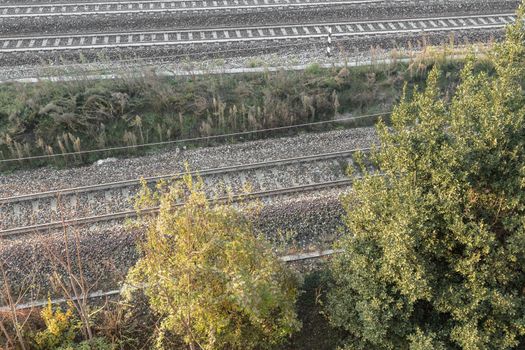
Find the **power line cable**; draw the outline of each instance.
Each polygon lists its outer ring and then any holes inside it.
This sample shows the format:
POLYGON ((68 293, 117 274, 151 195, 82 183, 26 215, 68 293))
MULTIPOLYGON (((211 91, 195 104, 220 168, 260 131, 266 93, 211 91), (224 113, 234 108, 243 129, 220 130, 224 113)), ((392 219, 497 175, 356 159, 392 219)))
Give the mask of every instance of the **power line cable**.
POLYGON ((130 149, 145 148, 149 147, 170 145, 184 143, 207 141, 224 138, 255 134, 276 131, 298 129, 298 128, 323 125, 337 123, 342 123, 383 116, 390 115, 391 111, 381 113, 365 115, 355 117, 351 117, 315 122, 291 125, 257 130, 253 130, 231 133, 175 140, 141 144, 106 148, 63 153, 14 158, 2 159, 0 160, 0 164, 5 163, 21 161, 53 158, 89 154, 107 152, 130 149))

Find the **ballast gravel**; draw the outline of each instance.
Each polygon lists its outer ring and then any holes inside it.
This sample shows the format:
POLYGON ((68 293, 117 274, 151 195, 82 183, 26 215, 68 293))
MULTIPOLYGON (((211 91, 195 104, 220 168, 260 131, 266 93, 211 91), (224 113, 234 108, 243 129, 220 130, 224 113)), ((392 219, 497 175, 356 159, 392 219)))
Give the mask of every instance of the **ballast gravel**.
MULTIPOLYGON (((140 255, 137 249, 137 244, 144 236, 144 228, 128 223, 115 222, 93 225, 86 227, 70 228, 65 231, 58 230, 46 233, 34 234, 6 239, 0 241, 0 262, 6 270, 10 286, 14 291, 25 290, 24 301, 45 298, 49 292, 55 298, 63 294, 56 286, 53 275, 58 277, 67 282, 67 260, 69 255, 71 270, 76 277, 80 276, 80 271, 90 291, 115 289, 123 281, 129 268, 136 262, 140 255)), ((270 202, 264 205, 257 216, 253 217, 255 227, 272 242, 278 255, 329 248, 331 244, 342 232, 342 216, 344 212, 339 200, 340 194, 349 192, 349 188, 320 191, 276 197, 270 202)))
MULTIPOLYGON (((145 9, 140 13, 105 13, 97 15, 22 17, 4 18, 0 25, 0 31, 6 34, 19 35, 65 33, 71 34, 78 33, 83 34, 93 32, 95 27, 97 32, 118 32, 139 30, 170 30, 183 28, 223 27, 243 25, 250 26, 290 23, 311 23, 401 18, 411 18, 425 16, 438 16, 444 14, 456 15, 481 13, 488 14, 515 10, 519 4, 519 0, 495 0, 491 1, 469 0, 444 1, 439 0, 426 0, 428 1, 398 2, 387 1, 376 3, 333 4, 328 1, 326 5, 285 8, 264 8, 258 7, 221 10, 209 0, 205 6, 199 1, 196 6, 210 9, 194 12, 190 10, 194 7, 183 8, 185 12, 152 12, 145 9)), ((226 2, 231 6, 235 2, 226 2)))
POLYGON ((318 133, 304 134, 292 137, 286 137, 247 142, 243 143, 183 150, 173 149, 146 156, 118 160, 101 164, 75 168, 57 170, 52 168, 44 168, 15 172, 11 174, 0 176, 0 199, 13 196, 90 185, 155 176, 183 173, 186 161, 191 170, 197 170, 253 163, 311 155, 370 147, 378 141, 374 127, 367 127, 318 133))

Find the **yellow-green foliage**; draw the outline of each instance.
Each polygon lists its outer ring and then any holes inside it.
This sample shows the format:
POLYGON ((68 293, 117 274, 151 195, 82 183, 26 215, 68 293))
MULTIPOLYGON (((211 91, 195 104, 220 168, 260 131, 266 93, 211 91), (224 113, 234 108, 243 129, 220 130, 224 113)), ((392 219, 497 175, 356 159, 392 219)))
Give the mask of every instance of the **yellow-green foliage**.
POLYGON ((522 5, 516 24, 509 28, 505 42, 495 47, 490 58, 494 68, 492 74, 473 72, 475 58, 470 58, 462 73, 462 80, 450 104, 446 103, 438 86, 439 69, 434 69, 429 77, 426 89, 411 99, 405 98, 392 114, 392 128, 379 127, 381 147, 374 155, 376 165, 384 176, 367 176, 361 181, 355 181, 353 192, 343 200, 348 213, 346 223, 351 234, 339 243, 345 252, 333 259, 334 286, 330 294, 328 310, 333 324, 350 332, 347 349, 448 349, 481 350, 522 349, 525 345, 525 96, 523 87, 525 79, 525 58, 524 5, 522 5))
POLYGON ((89 340, 80 340, 77 342, 77 338, 81 338, 80 329, 81 329, 79 321, 75 316, 73 309, 70 304, 64 312, 59 306, 54 310, 50 300, 46 307, 41 311, 40 316, 45 325, 45 329, 36 333, 31 337, 32 345, 31 349, 42 350, 111 350, 116 349, 116 346, 108 343, 104 338, 99 337, 95 337, 89 340))
POLYGON ((161 209, 157 218, 149 218, 147 236, 141 247, 143 256, 129 274, 129 283, 143 285, 152 309, 162 317, 161 331, 157 340, 157 347, 162 348, 166 332, 180 336, 190 349, 240 349, 267 348, 281 342, 299 327, 294 305, 297 297, 297 280, 274 254, 268 244, 256 236, 252 225, 241 212, 230 205, 208 200, 203 190, 202 180, 195 181, 188 175, 181 180, 169 185, 165 184, 156 194, 145 189, 138 203, 145 208, 159 202, 161 209), (183 206, 175 207, 175 203, 182 202, 183 206))
POLYGON ((41 317, 45 324, 46 328, 42 331, 36 333, 34 337, 35 347, 40 350, 50 350, 59 348, 62 345, 71 343, 74 341, 78 327, 71 308, 69 308, 64 312, 61 308, 57 307, 54 311, 50 300, 46 307, 41 312, 41 317))

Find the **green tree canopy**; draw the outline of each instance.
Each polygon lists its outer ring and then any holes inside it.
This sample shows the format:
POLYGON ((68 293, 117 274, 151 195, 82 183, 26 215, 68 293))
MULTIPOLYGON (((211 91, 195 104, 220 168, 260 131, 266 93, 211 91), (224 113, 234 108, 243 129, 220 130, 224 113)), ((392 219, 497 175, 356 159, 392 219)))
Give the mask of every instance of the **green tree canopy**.
POLYGON ((202 179, 196 182, 188 175, 171 185, 163 185, 159 192, 151 193, 146 187, 138 202, 139 206, 146 207, 160 203, 160 214, 149 221, 146 238, 141 247, 143 256, 129 274, 131 284, 143 284, 152 309, 162 317, 161 333, 157 341, 159 349, 163 347, 163 335, 167 331, 181 336, 190 349, 262 349, 274 346, 299 328, 300 324, 296 317, 295 302, 297 295, 297 280, 272 251, 270 246, 262 239, 257 237, 251 223, 241 211, 231 205, 208 200, 203 190, 202 179), (184 202, 182 206, 175 205, 184 202))
POLYGON ((491 50, 489 72, 476 70, 476 59, 470 56, 462 72, 462 80, 451 100, 446 102, 438 88, 439 68, 430 73, 425 90, 402 100, 393 113, 391 127, 380 125, 379 130, 381 145, 371 157, 383 176, 367 175, 355 184, 352 192, 343 199, 347 211, 346 224, 352 234, 338 242, 344 252, 333 259, 333 289, 329 294, 328 309, 332 323, 349 331, 347 349, 460 349, 469 350, 518 348, 525 345, 525 99, 523 84, 525 76, 524 9, 522 4, 518 21, 507 29, 506 39, 491 50))

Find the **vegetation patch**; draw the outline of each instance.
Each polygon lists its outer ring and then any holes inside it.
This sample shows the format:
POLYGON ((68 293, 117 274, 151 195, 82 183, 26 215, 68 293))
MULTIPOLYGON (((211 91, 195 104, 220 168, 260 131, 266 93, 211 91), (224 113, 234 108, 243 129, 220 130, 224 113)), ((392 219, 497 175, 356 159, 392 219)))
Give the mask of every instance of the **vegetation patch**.
POLYGON ((525 30, 523 20, 525 6, 521 7, 519 19, 508 30, 506 41, 495 46, 490 55, 494 70, 491 74, 474 70, 475 57, 469 57, 461 75, 461 81, 448 104, 439 85, 440 68, 435 68, 429 76, 426 88, 411 98, 403 98, 392 114, 390 127, 381 124, 377 129, 382 147, 371 155, 376 169, 353 183, 353 191, 342 200, 347 209, 346 222, 349 233, 337 245, 344 252, 333 259, 332 270, 334 281, 329 294, 328 311, 332 324, 349 332, 343 349, 443 349, 482 350, 523 349, 525 345, 525 208, 525 99, 524 88, 525 66, 525 30))
MULTIPOLYGON (((422 61, 350 68, 322 68, 315 63, 303 71, 286 71, 228 75, 208 75, 184 77, 163 77, 148 75, 138 78, 121 78, 113 80, 82 80, 59 83, 53 82, 42 82, 34 84, 5 84, 0 86, 0 160, 43 155, 55 155, 129 145, 130 149, 55 157, 22 162, 0 162, 0 170, 51 164, 61 166, 90 163, 98 159, 121 155, 129 155, 144 152, 145 148, 135 149, 140 144, 183 139, 337 119, 343 113, 357 115, 387 111, 399 100, 403 85, 423 84, 428 70, 435 64, 435 58, 422 61)), ((461 61, 445 61, 441 64, 448 73, 443 79, 443 85, 452 88, 457 80, 461 61)), ((349 124, 351 126, 370 125, 376 122, 377 117, 349 124)))

